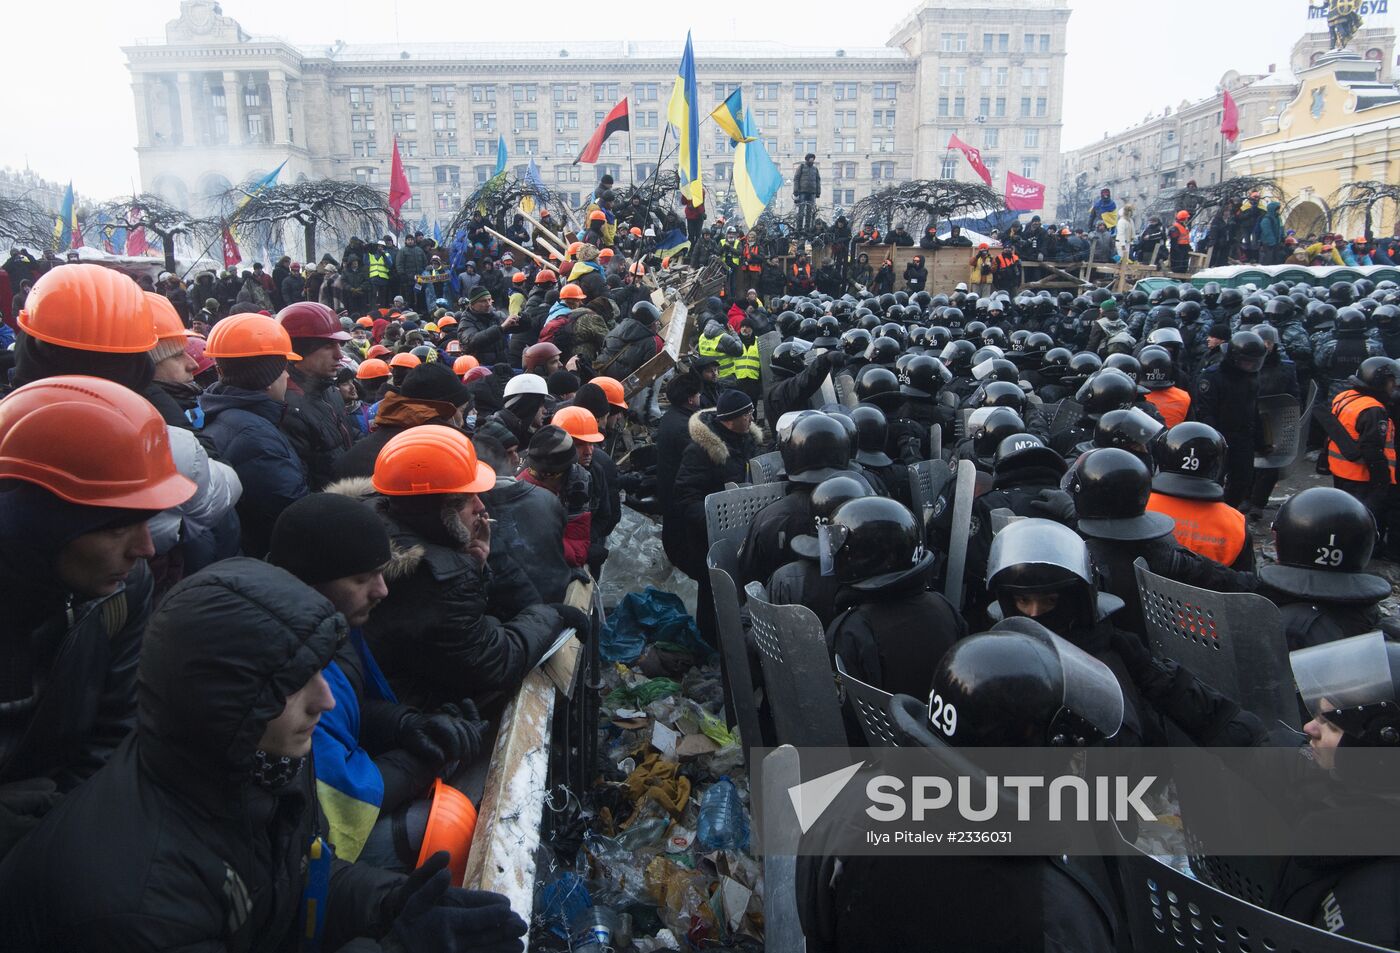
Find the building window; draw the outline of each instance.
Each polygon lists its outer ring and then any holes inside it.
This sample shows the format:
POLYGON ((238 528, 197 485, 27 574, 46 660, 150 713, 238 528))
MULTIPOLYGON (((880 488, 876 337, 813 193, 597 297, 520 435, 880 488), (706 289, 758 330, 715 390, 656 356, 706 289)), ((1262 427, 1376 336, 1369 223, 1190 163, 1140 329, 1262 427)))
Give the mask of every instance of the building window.
POLYGON ((496 99, 496 87, 493 85, 481 85, 479 84, 470 86, 471 101, 474 103, 495 103, 496 99))
POLYGON ((966 109, 966 102, 964 97, 959 96, 954 98, 953 103, 953 117, 958 118, 965 117, 966 109))
POLYGON ((753 86, 755 93, 755 99, 762 100, 776 101, 779 97, 780 89, 780 84, 776 83, 757 83, 753 86))
POLYGON ((559 182, 580 181, 580 172, 579 167, 570 163, 562 163, 554 165, 555 180, 559 182))
POLYGON ((416 132, 416 114, 412 113, 395 113, 391 115, 391 123, 392 129, 395 133, 404 132, 416 132))
POLYGON ((730 162, 717 162, 713 164, 713 180, 716 184, 728 182, 732 172, 733 164, 730 162))
POLYGON ((620 83, 595 83, 593 86, 593 100, 597 103, 615 103, 619 98, 620 83))
POLYGON ((1048 99, 1044 97, 1040 97, 1036 99, 1035 112, 1035 117, 1046 117, 1048 114, 1048 99))
POLYGON ((414 86, 395 85, 387 87, 390 102, 395 106, 414 103, 414 86))
POLYGON ((1020 117, 1028 117, 1031 115, 1032 101, 1030 97, 1024 97, 1021 99, 1020 110, 1020 117))
POLYGON ((477 185, 483 185, 490 180, 494 173, 494 165, 478 165, 474 167, 474 176, 477 185))
POLYGON ((956 178, 957 172, 957 159, 949 156, 944 156, 941 161, 939 178, 944 179, 952 179, 956 178))
POLYGON ((433 142, 434 147, 433 152, 434 156, 442 157, 445 156, 455 156, 458 154, 457 147, 457 141, 454 139, 438 139, 433 142))
POLYGON ((436 166, 434 169, 434 180, 436 184, 456 186, 460 185, 460 167, 456 166, 436 166))
POLYGON ((372 107, 374 102, 374 88, 369 86, 348 86, 346 90, 349 103, 352 109, 367 107, 372 107))
POLYGON ((478 131, 495 132, 497 128, 496 123, 496 114, 493 112, 475 112, 473 115, 473 128, 478 131))
POLYGON ((1000 134, 1001 130, 998 128, 986 128, 984 131, 984 148, 998 148, 1000 144, 1000 134))
POLYGON ((537 101, 537 93, 538 87, 534 84, 512 84, 511 90, 513 103, 532 103, 537 101))
POLYGON ((539 154, 539 140, 534 138, 516 138, 514 141, 514 151, 518 154, 531 155, 535 155, 539 154))
POLYGON ((1032 149, 1040 147, 1040 133, 1041 131, 1039 127, 1029 127, 1024 129, 1024 147, 1032 149))
POLYGON ((1043 53, 1047 53, 1051 52, 1051 34, 1040 34, 1039 37, 1038 48, 1038 52, 1043 53))
POLYGON ((832 191, 832 201, 837 206, 849 206, 854 204, 855 200, 855 189, 837 189, 832 191))
POLYGON ((891 152, 895 151, 895 136, 877 137, 872 137, 872 147, 874 152, 891 152))
POLYGON ((857 125, 857 115, 856 110, 842 110, 838 109, 833 112, 834 126, 838 132, 844 129, 854 129, 857 125))
POLYGON ((211 105, 214 109, 221 110, 226 110, 225 92, 222 86, 210 88, 211 105))
POLYGON ((635 141, 635 152, 645 155, 657 153, 659 148, 659 140, 655 137, 638 137, 635 141))
POLYGON ((898 83, 886 82, 884 83, 876 83, 872 85, 872 97, 877 100, 895 100, 897 96, 898 83))
POLYGON ((1000 159, 996 157, 984 157, 984 163, 994 179, 999 172, 1000 159))
POLYGON ((634 87, 633 95, 635 100, 639 102, 644 102, 657 101, 659 98, 659 84, 655 83, 636 83, 634 87))
POLYGON ((817 99, 819 94, 819 83, 795 83, 793 89, 794 99, 811 101, 817 99))
POLYGON ((538 114, 534 112, 517 112, 514 116, 514 128, 522 130, 534 130, 538 129, 538 114))
POLYGON ((420 169, 415 166, 405 166, 404 170, 406 178, 410 185, 418 185, 420 181, 420 169))
POLYGON ((556 105, 567 102, 576 102, 578 95, 577 84, 553 84, 551 87, 551 94, 552 100, 556 105))
POLYGON ((713 83, 713 89, 714 97, 717 104, 724 101, 730 95, 739 88, 739 84, 735 83, 713 83))
POLYGON ((982 97, 979 101, 978 117, 986 117, 990 115, 991 109, 991 101, 990 97, 982 97))
POLYGON ((377 184, 379 179, 379 168, 371 166, 355 167, 352 171, 354 181, 361 184, 377 184))
POLYGON ((853 154, 857 151, 856 146, 856 137, 851 136, 833 138, 833 151, 837 153, 853 154))
POLYGON ((410 139, 404 141, 401 145, 404 156, 410 158, 416 158, 418 154, 418 141, 410 139))
POLYGON ((885 110, 875 110, 873 113, 873 125, 877 128, 888 128, 892 129, 896 127, 896 123, 895 119, 896 113, 894 109, 889 109, 885 110))
POLYGON ((937 116, 944 118, 951 116, 950 105, 950 97, 941 97, 938 99, 937 116))
POLYGON ((995 85, 999 87, 1003 87, 1007 86, 1009 78, 1009 67, 996 67, 996 80, 995 85))
POLYGON ((983 44, 982 49, 984 53, 997 52, 1009 52, 1009 34, 1003 33, 998 34, 988 33, 984 33, 982 37, 983 44))
POLYGON ((833 165, 834 174, 837 179, 852 179, 856 177, 856 164, 853 162, 838 162, 833 165))
POLYGON ((577 155, 580 150, 580 140, 576 138, 556 138, 555 143, 556 150, 565 155, 577 155))
POLYGON ((854 100, 858 98, 858 84, 853 82, 837 82, 832 84, 832 94, 834 100, 843 101, 854 100))
POLYGON ((435 132, 439 132, 456 129, 456 113, 432 113, 432 127, 435 132))
POLYGON ((874 180, 889 180, 894 178, 895 174, 895 163, 892 161, 880 161, 872 163, 871 170, 871 178, 874 180))
POLYGON ((940 47, 942 52, 967 52, 967 47, 968 33, 942 33, 940 39, 940 47))
POLYGON ((637 129, 655 129, 659 128, 659 112, 656 110, 646 110, 636 112, 637 124, 637 129))
POLYGON ((1005 117, 1007 114, 1007 101, 1006 97, 997 97, 995 100, 993 114, 996 117, 1005 117))
POLYGON ((373 133, 375 130, 375 117, 371 114, 352 114, 351 119, 351 132, 366 132, 373 133))
POLYGON ((793 154, 803 156, 809 153, 815 154, 817 150, 817 139, 813 137, 795 138, 793 141, 793 154))
MULTIPOLYGON (((456 90, 454 85, 429 85, 429 101, 434 104, 454 105, 456 90)), ((492 93, 491 99, 494 99, 494 88, 490 88, 492 93)), ((477 88, 474 86, 474 96, 477 88)))
POLYGON ((1037 157, 1025 157, 1022 161, 1022 176, 1029 178, 1036 178, 1039 174, 1040 159, 1037 157))
POLYGON ((250 141, 262 141, 264 132, 263 117, 261 114, 251 114, 245 117, 247 134, 250 141))

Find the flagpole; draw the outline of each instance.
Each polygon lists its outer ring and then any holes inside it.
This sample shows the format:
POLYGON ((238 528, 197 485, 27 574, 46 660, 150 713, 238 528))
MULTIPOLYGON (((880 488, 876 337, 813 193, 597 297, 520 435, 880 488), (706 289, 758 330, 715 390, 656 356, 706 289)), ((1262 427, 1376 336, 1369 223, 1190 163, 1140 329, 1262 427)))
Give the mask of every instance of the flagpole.
POLYGON ((628 104, 628 129, 629 151, 629 170, 634 190, 638 185, 636 174, 633 145, 632 117, 635 114, 631 108, 630 96, 623 98, 628 104))

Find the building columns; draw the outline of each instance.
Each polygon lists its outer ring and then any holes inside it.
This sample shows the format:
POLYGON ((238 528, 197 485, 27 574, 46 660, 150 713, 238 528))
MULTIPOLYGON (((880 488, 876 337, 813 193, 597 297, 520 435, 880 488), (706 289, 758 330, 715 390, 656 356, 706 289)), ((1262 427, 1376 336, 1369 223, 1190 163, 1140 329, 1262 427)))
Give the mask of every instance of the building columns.
POLYGON ((178 72, 175 92, 179 102, 179 111, 181 128, 179 140, 182 145, 197 145, 197 140, 193 110, 193 99, 195 91, 194 82, 191 74, 186 71, 178 72))
POLYGON ((244 94, 239 71, 225 70, 223 74, 223 85, 228 126, 228 142, 232 145, 240 145, 246 142, 246 132, 244 116, 243 99, 244 94))
POLYGON ((133 74, 132 89, 135 103, 138 139, 138 147, 147 147, 152 145, 152 141, 149 105, 147 94, 147 84, 145 76, 141 74, 133 74))
POLYGON ((285 74, 280 71, 269 71, 269 92, 274 144, 282 145, 288 143, 288 116, 287 83, 285 74))

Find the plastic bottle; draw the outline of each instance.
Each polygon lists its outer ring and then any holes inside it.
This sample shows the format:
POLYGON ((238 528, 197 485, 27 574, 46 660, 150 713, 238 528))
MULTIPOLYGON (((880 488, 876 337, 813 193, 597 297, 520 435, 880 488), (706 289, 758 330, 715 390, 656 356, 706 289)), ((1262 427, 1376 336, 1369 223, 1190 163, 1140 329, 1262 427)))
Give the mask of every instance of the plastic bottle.
POLYGON ((723 776, 706 791, 701 801, 697 831, 697 841, 703 851, 747 849, 749 842, 749 821, 737 789, 729 776, 723 776))
POLYGON ((570 923, 571 949, 576 953, 602 953, 625 946, 621 921, 618 914, 608 906, 592 906, 578 913, 570 923))

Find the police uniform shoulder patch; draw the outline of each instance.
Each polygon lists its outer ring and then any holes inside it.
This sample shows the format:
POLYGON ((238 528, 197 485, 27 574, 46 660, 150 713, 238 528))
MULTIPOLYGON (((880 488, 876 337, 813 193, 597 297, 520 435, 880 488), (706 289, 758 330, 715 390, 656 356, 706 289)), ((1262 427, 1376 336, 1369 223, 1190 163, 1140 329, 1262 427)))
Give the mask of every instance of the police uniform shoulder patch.
POLYGON ((1205 393, 1209 391, 1210 387, 1210 383, 1209 378, 1203 376, 1200 382, 1199 381, 1198 389, 1201 393, 1205 393))

